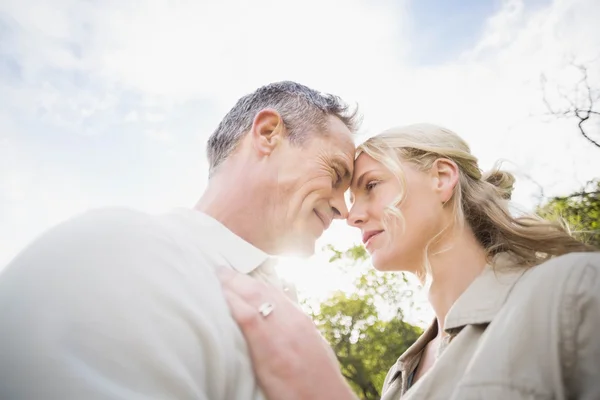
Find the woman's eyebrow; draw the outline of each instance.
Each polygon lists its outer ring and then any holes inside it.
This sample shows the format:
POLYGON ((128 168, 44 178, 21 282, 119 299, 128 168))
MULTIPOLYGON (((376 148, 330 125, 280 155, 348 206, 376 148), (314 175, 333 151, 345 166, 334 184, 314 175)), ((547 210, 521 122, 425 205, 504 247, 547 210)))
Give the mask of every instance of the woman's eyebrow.
POLYGON ((369 170, 367 171, 366 171, 360 175, 356 182, 356 185, 354 186, 360 187, 362 186, 362 182, 367 174, 368 174, 374 171, 375 170, 369 170))

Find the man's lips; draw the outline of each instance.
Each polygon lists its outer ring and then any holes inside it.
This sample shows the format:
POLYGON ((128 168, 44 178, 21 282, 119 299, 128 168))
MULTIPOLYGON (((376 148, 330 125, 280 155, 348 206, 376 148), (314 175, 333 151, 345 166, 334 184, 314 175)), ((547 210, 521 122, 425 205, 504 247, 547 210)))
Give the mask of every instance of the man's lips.
POLYGON ((384 231, 382 230, 371 230, 373 231, 368 231, 363 233, 363 243, 366 245, 369 240, 373 237, 384 231))

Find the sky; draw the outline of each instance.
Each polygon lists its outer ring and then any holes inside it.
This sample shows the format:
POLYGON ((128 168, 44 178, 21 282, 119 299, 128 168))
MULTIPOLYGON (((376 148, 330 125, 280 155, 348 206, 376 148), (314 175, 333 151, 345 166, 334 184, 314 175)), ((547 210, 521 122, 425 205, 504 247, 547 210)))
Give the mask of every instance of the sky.
MULTIPOLYGON (((0 269, 36 236, 57 223, 91 208, 118 205, 157 213, 195 204, 206 184, 207 170, 204 148, 206 140, 236 99, 266 83, 292 79, 325 92, 331 92, 359 105, 364 119, 358 142, 390 126, 429 122, 446 126, 466 138, 483 169, 491 168, 496 160, 505 160, 504 166, 518 175, 514 202, 528 211, 538 203, 541 186, 546 195, 561 195, 576 189, 600 172, 600 158, 595 150, 578 135, 574 120, 551 118, 542 100, 541 75, 547 76, 548 97, 559 103, 557 86, 572 87, 578 76, 570 62, 591 64, 590 81, 600 85, 600 23, 600 2, 593 0, 352 0, 256 1, 114 0, 3 0, 0 4, 0 269)), ((307 296, 322 296, 348 284, 346 277, 327 265, 327 255, 320 251, 310 260, 286 259, 280 270, 307 296)), ((360 241, 358 234, 340 221, 318 241, 318 249, 330 242, 342 249, 360 241)))

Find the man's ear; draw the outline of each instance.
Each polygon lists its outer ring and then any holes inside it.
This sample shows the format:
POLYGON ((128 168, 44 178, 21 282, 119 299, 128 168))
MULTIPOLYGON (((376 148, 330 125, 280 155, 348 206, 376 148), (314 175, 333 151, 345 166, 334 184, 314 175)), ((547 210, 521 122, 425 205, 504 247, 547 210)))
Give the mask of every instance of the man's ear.
POLYGON ((250 133, 254 147, 257 151, 263 155, 269 155, 282 141, 286 133, 282 117, 276 110, 268 108, 258 112, 254 118, 250 133))
POLYGON ((460 173, 459 168, 455 162, 446 158, 438 158, 433 164, 430 171, 434 180, 434 189, 438 194, 441 202, 445 204, 447 202, 451 199, 454 193, 454 189, 458 183, 460 173))

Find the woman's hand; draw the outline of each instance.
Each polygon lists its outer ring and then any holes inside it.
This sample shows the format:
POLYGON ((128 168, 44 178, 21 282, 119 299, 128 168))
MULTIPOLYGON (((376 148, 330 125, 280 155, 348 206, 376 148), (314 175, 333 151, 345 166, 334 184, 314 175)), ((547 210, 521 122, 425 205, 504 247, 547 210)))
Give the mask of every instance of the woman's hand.
POLYGON ((270 400, 328 399, 343 400, 356 398, 340 372, 339 364, 331 348, 319 332, 310 318, 295 304, 288 300, 282 292, 273 287, 227 268, 222 268, 218 273, 233 317, 240 327, 248 344, 256 376, 265 395, 270 400))

